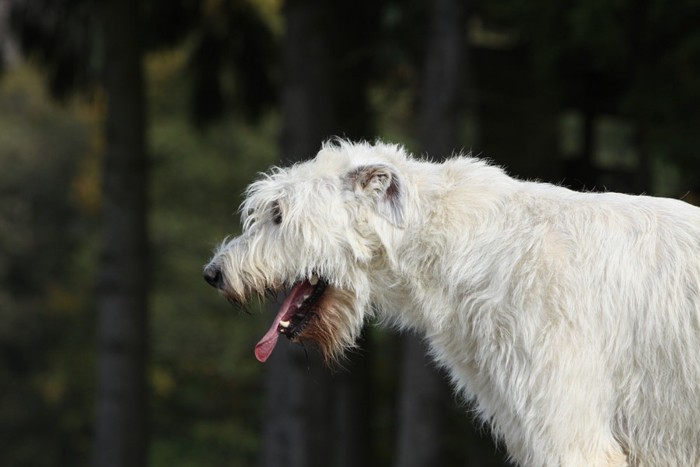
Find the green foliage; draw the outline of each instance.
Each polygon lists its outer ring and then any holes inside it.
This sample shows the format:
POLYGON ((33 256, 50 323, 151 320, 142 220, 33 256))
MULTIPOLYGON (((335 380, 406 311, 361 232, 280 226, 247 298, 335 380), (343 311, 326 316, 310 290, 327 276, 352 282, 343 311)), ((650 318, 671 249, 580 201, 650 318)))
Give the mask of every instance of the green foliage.
MULTIPOLYGON (((98 94, 91 104, 76 102, 59 108, 47 96, 35 70, 19 66, 5 75, 0 90, 0 313, 0 380, 7 383, 0 397, 0 463, 4 465, 77 465, 89 462, 95 373, 94 298, 98 244, 97 213, 100 201, 101 104, 98 94)), ((149 60, 151 125, 150 133, 151 175, 152 306, 151 325, 152 351, 150 374, 152 394, 153 447, 151 465, 253 465, 258 447, 261 366, 252 357, 256 336, 262 334, 265 320, 255 319, 228 305, 201 278, 202 267, 216 245, 227 235, 235 234, 239 226, 237 210, 245 184, 276 160, 277 117, 269 114, 255 127, 231 117, 201 132, 188 125, 183 78, 183 50, 154 56, 149 60)))
POLYGON ((153 466, 222 465, 253 466, 258 447, 259 415, 262 411, 260 396, 261 365, 252 358, 256 337, 263 333, 264 319, 254 319, 233 308, 207 285, 201 277, 202 267, 220 241, 239 230, 237 210, 243 190, 257 171, 265 170, 277 159, 275 139, 277 125, 275 116, 267 116, 256 128, 234 118, 225 119, 202 131, 193 130, 184 113, 172 113, 173 100, 182 99, 182 95, 170 92, 181 84, 177 67, 168 59, 154 57, 151 69, 157 77, 151 88, 152 125, 150 135, 152 160, 151 231, 153 258, 153 285, 151 327, 154 443, 150 461, 153 466), (171 73, 163 73, 162 67, 170 67, 171 73))
POLYGON ((65 100, 77 89, 84 89, 93 84, 98 78, 103 60, 95 7, 100 3, 92 0, 30 0, 32 1, 8 3, 10 24, 22 46, 45 70, 45 78, 52 95, 65 100))
POLYGON ((37 75, 27 68, 19 67, 7 76, 0 87, 0 233, 0 380, 4 386, 0 396, 0 464, 46 466, 86 460, 89 444, 89 426, 91 422, 94 367, 92 353, 84 350, 93 344, 93 321, 89 311, 94 263, 84 259, 94 257, 94 219, 81 213, 73 182, 82 159, 90 156, 89 133, 91 125, 74 112, 56 107, 45 94, 37 75))
POLYGON ((533 69, 533 74, 557 92, 560 106, 595 115, 612 115, 622 117, 634 126, 638 136, 637 148, 667 162, 681 165, 689 169, 685 184, 697 185, 695 174, 700 168, 698 127, 700 119, 697 109, 700 105, 700 34, 696 19, 700 14, 700 2, 689 0, 670 2, 663 0, 590 0, 583 2, 567 2, 505 0, 498 2, 485 2, 482 6, 485 16, 494 23, 506 27, 517 40, 533 69))

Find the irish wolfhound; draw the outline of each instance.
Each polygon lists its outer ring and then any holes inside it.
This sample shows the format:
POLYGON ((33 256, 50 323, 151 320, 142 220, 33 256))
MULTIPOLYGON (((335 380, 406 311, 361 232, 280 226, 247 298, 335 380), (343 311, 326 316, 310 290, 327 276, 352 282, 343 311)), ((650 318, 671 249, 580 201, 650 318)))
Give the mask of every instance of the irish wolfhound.
POLYGON ((267 360, 281 335, 293 340, 313 341, 328 360, 336 359, 354 343, 367 317, 419 331, 427 339, 434 359, 448 371, 456 390, 475 403, 479 416, 490 423, 496 436, 504 441, 511 457, 523 466, 698 466, 700 455, 700 209, 676 200, 617 194, 576 193, 562 187, 513 179, 498 168, 471 157, 456 157, 439 164, 410 158, 401 147, 384 144, 353 144, 342 141, 326 144, 313 160, 286 168, 275 168, 249 187, 242 207, 243 235, 223 243, 203 273, 231 301, 244 302, 269 290, 291 289, 268 331, 255 347, 257 360, 267 360))

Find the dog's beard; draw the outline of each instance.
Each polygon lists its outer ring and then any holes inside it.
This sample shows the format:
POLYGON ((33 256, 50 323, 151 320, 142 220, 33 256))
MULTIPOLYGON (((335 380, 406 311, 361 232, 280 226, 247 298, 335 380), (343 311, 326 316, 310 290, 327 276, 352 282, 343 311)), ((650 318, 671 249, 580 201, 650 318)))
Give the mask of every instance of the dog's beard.
POLYGON ((361 329, 362 321, 355 308, 356 304, 355 297, 351 292, 329 285, 327 281, 314 275, 310 278, 295 283, 279 310, 266 334, 260 339, 255 348, 255 357, 263 363, 270 357, 281 334, 295 342, 311 342, 317 346, 327 362, 337 361, 346 349, 353 346, 361 329))

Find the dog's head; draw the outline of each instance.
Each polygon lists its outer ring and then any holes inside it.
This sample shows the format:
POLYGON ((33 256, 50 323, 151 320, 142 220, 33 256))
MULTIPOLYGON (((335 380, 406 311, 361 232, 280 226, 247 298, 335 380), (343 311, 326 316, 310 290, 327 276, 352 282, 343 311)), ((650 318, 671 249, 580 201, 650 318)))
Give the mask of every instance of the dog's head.
POLYGON ((391 260, 393 246, 406 224, 407 189, 398 167, 407 158, 400 147, 381 144, 352 144, 343 141, 325 145, 314 159, 288 168, 275 168, 248 187, 241 209, 243 234, 223 243, 203 271, 205 279, 220 290, 231 302, 246 303, 255 295, 264 297, 268 291, 290 290, 269 330, 256 346, 256 357, 261 361, 267 360, 281 334, 294 341, 310 341, 317 344, 326 359, 335 360, 348 348, 353 346, 367 315, 371 313, 372 291, 372 276, 391 260))

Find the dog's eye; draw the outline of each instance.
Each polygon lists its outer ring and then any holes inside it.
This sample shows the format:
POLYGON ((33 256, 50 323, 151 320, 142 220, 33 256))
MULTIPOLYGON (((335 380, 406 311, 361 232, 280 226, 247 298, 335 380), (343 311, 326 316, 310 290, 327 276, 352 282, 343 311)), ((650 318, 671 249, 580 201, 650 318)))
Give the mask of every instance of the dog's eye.
POLYGON ((277 225, 280 225, 282 222, 282 214, 281 209, 278 202, 274 202, 272 205, 271 210, 272 218, 273 222, 277 225))

